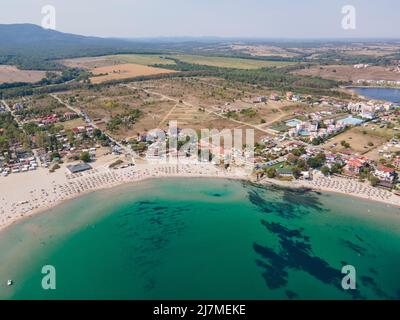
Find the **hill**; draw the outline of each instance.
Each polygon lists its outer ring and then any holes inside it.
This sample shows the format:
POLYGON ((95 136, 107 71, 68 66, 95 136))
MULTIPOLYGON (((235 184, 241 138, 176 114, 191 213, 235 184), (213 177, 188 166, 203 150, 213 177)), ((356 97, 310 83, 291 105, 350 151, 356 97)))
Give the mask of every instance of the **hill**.
POLYGON ((32 69, 47 70, 62 69, 63 67, 55 60, 75 57, 90 56, 125 53, 152 53, 154 46, 148 43, 135 42, 117 39, 111 39, 96 37, 90 37, 65 33, 53 30, 46 30, 39 26, 31 24, 0 24, 0 64, 7 64, 16 65, 22 69, 32 69))

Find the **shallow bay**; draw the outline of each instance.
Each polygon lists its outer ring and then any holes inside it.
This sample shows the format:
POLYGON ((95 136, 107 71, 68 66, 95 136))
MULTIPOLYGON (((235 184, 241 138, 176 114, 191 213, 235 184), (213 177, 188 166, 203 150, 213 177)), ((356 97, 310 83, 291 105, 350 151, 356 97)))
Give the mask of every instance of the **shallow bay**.
POLYGON ((306 190, 284 189, 272 186, 262 187, 243 182, 218 179, 160 179, 93 193, 71 201, 49 211, 24 220, 0 233, 0 298, 27 299, 400 299, 400 280, 398 276, 400 261, 400 209, 382 204, 336 194, 321 194, 306 190), (41 288, 41 267, 52 264, 57 270, 57 290, 47 292, 41 288), (343 265, 354 265, 357 271, 357 291, 344 291, 341 286, 343 265), (6 287, 7 278, 16 282, 13 287, 6 287))

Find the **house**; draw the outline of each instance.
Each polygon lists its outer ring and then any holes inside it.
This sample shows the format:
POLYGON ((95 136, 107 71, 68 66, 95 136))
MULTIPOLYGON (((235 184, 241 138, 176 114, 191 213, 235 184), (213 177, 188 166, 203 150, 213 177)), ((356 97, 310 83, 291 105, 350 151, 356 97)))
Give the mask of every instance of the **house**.
POLYGON ((90 136, 92 136, 94 131, 94 128, 93 127, 89 125, 90 126, 85 126, 86 133, 90 136))
POLYGON ((279 95, 275 93, 272 93, 270 96, 270 100, 277 101, 281 100, 280 99, 279 95))
POLYGON ((58 122, 58 118, 57 115, 53 114, 55 115, 51 115, 43 117, 39 120, 40 123, 45 125, 52 124, 58 122))
POLYGON ((392 163, 395 168, 400 169, 400 156, 397 156, 393 161, 392 163))
POLYGON ((361 117, 365 119, 372 120, 376 118, 376 116, 374 112, 362 112, 360 115, 361 117))
POLYGON ((361 103, 350 103, 348 104, 347 109, 353 113, 359 113, 374 112, 376 109, 374 105, 364 103, 360 102, 361 103))
POLYGON ((298 95, 293 95, 291 100, 294 102, 299 102, 301 99, 302 98, 298 95))
POLYGON ((375 176, 381 180, 386 181, 392 182, 395 180, 396 174, 395 170, 394 168, 390 168, 383 165, 380 165, 375 169, 374 174, 375 176))
POLYGON ((13 105, 13 110, 17 110, 16 111, 24 109, 24 106, 22 104, 18 103, 17 103, 13 105))
POLYGON ((357 158, 352 158, 348 160, 346 165, 344 169, 345 172, 350 175, 359 175, 362 169, 367 167, 369 166, 368 159, 364 157, 359 157, 357 158))
POLYGON ((253 103, 263 103, 267 102, 267 97, 265 96, 259 96, 261 97, 256 97, 258 98, 254 99, 253 103))
POLYGON ((75 113, 71 112, 66 112, 65 114, 64 112, 63 119, 67 121, 70 120, 80 117, 75 113))

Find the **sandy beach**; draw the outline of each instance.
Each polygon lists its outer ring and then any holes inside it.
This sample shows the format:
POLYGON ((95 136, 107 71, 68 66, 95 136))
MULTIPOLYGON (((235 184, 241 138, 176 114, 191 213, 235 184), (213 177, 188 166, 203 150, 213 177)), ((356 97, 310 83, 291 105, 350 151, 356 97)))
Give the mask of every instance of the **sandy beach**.
POLYGON ((187 163, 173 164, 159 163, 141 164, 121 169, 109 169, 107 164, 100 163, 91 170, 75 174, 69 174, 64 164, 60 169, 53 173, 46 169, 40 168, 35 171, 11 175, 7 177, 0 177, 0 230, 3 229, 21 219, 51 208, 65 201, 93 191, 110 188, 124 184, 137 182, 149 179, 169 177, 175 177, 190 178, 203 177, 239 179, 247 179, 245 173, 241 171, 230 172, 222 170, 210 164, 195 164, 187 163))
POLYGON ((280 180, 264 178, 260 183, 265 184, 275 184, 283 187, 296 188, 307 188, 316 191, 337 193, 349 196, 380 202, 388 206, 391 205, 400 207, 400 197, 389 191, 374 187, 373 187, 367 182, 360 182, 357 180, 353 180, 337 177, 326 177, 321 174, 317 176, 312 180, 281 181, 280 180))
MULTIPOLYGON (((121 169, 109 169, 107 163, 101 162, 94 165, 93 169, 82 173, 72 174, 68 173, 65 166, 51 174, 47 169, 40 168, 36 171, 11 175, 7 177, 0 177, 0 230, 3 229, 21 219, 53 207, 65 201, 93 191, 109 188, 128 183, 133 183, 149 179, 168 177, 194 178, 203 177, 251 180, 250 176, 240 170, 230 172, 222 170, 210 164, 185 163, 173 164, 161 163, 139 164, 121 169)), ((310 181, 297 181, 287 182, 269 179, 264 179, 259 183, 268 184, 275 184, 295 188, 303 187, 315 190, 341 193, 347 195, 384 203, 390 205, 400 206, 400 197, 388 191, 372 187, 367 183, 335 177, 325 177, 321 175, 310 181)))

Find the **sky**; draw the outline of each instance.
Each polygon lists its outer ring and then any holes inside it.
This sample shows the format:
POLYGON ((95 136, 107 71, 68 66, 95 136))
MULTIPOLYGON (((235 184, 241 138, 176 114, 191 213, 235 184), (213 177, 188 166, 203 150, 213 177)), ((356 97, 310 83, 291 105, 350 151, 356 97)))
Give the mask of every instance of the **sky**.
POLYGON ((205 36, 259 38, 371 38, 400 38, 399 0, 235 0, 1 0, 0 9, 0 23, 32 23, 40 25, 44 16, 41 12, 43 5, 53 5, 56 11, 56 30, 64 32, 93 36, 134 38, 139 37, 198 37, 205 36), (352 5, 355 9, 355 29, 343 29, 342 22, 344 15, 341 8, 346 5, 352 5))

